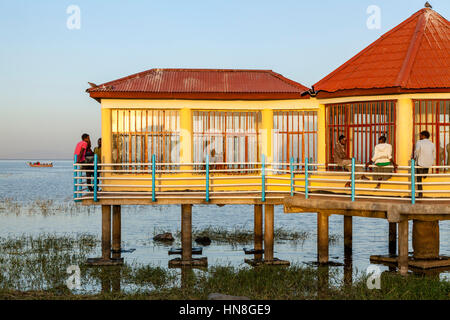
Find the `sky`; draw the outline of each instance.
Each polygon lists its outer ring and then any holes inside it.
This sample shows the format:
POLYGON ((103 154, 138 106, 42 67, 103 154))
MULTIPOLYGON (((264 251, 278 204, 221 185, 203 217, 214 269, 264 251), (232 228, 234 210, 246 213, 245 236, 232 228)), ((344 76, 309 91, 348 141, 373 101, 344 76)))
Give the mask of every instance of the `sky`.
MULTIPOLYGON (((93 142, 101 135, 100 104, 89 97, 85 91, 89 86, 87 82, 101 83, 153 68, 217 68, 270 69, 304 85, 311 86, 389 30, 399 24, 424 6, 425 0, 354 0, 326 1, 280 0, 276 1, 250 0, 133 1, 95 0, 48 1, 0 0, 0 159, 71 159, 75 145, 83 132, 89 133, 93 142), (367 23, 373 12, 367 13, 368 7, 374 5, 380 9, 379 28, 368 28, 367 23), (74 11, 67 10, 72 4, 79 8, 79 20, 74 19, 74 11)), ((431 0, 432 8, 448 19, 450 15, 450 0, 431 0)))

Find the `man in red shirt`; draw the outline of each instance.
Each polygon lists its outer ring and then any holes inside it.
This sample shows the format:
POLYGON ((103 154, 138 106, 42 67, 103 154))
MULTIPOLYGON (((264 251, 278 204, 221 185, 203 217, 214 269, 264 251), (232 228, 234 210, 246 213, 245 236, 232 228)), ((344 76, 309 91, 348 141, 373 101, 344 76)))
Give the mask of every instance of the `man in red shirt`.
MULTIPOLYGON (((91 143, 90 141, 90 137, 88 134, 84 133, 81 138, 82 140, 77 144, 74 153, 74 157, 76 154, 77 158, 77 163, 88 163, 86 160, 86 153, 91 143)), ((88 171, 92 170, 93 166, 81 166, 81 170, 87 170, 86 173, 86 183, 91 185, 92 179, 90 179, 93 175, 93 173, 88 171)), ((93 192, 93 188, 92 186, 88 186, 89 191, 93 192)))
POLYGON ((90 143, 90 138, 88 134, 84 133, 81 138, 82 140, 77 144, 74 153, 74 157, 76 154, 77 158, 77 163, 83 163, 85 162, 85 158, 86 152, 88 148, 88 144, 90 143))

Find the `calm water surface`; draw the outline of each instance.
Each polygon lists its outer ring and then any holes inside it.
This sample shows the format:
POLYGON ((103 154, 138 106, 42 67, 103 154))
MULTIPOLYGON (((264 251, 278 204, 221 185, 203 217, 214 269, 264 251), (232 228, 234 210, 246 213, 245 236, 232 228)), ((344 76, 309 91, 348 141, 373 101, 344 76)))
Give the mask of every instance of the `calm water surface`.
MULTIPOLYGON (((69 205, 72 201, 72 161, 56 161, 53 168, 31 168, 26 165, 26 160, 8 161, 0 161, 0 200, 13 199, 26 205, 37 200, 53 200, 54 204, 69 205)), ((136 248, 135 252, 123 254, 126 261, 143 263, 166 267, 173 256, 169 256, 167 252, 170 247, 180 245, 176 243, 169 246, 161 245, 152 241, 155 230, 175 233, 180 227, 180 206, 124 206, 122 210, 122 237, 124 249, 136 248)), ((97 235, 100 239, 101 225, 100 207, 82 208, 77 213, 71 214, 62 210, 53 215, 44 216, 40 214, 10 214, 0 211, 0 237, 27 234, 35 235, 43 233, 68 234, 87 233, 97 235)), ((275 257, 295 263, 310 263, 316 261, 316 214, 284 214, 282 206, 275 206, 275 226, 294 231, 306 231, 311 235, 304 242, 280 241, 275 242, 275 257)), ((386 220, 355 217, 353 221, 353 271, 364 272, 369 264, 369 256, 375 254, 388 254, 388 224, 386 220)), ((253 206, 203 206, 193 206, 193 228, 199 229, 210 226, 216 226, 233 229, 237 226, 252 230, 253 224, 253 206)), ((213 244, 203 248, 203 256, 207 256, 209 265, 224 264, 243 266, 245 256, 242 249, 245 245, 213 244)), ((343 216, 330 216, 330 235, 339 236, 339 240, 329 248, 331 261, 344 263, 343 234, 343 216)), ((441 221, 441 254, 450 256, 450 223, 441 221)), ((381 266, 382 271, 388 269, 381 266)))

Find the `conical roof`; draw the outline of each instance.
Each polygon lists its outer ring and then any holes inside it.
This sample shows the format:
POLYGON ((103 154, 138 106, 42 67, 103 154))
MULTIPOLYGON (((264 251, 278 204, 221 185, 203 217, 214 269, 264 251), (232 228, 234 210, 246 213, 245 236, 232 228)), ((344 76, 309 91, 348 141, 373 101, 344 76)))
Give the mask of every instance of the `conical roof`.
POLYGON ((430 8, 424 8, 414 14, 402 23, 386 33, 351 59, 313 86, 319 97, 347 96, 373 94, 384 94, 410 92, 450 92, 450 25, 449 21, 430 8))

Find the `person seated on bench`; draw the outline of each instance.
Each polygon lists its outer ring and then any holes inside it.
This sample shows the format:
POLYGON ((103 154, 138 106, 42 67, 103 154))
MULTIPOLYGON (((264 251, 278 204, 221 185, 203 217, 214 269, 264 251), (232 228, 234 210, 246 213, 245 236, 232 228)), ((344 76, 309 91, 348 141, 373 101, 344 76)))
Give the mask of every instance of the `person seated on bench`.
MULTIPOLYGON (((392 145, 386 143, 386 136, 380 136, 378 142, 374 150, 374 154, 370 162, 366 163, 366 169, 370 164, 375 164, 375 168, 374 171, 381 174, 373 176, 373 180, 386 181, 390 179, 393 175, 382 174, 384 173, 392 173, 394 169, 390 167, 393 166, 396 172, 398 166, 395 163, 392 158, 392 145)), ((381 185, 380 181, 375 188, 379 189, 381 185)))
MULTIPOLYGON (((347 139, 344 135, 340 135, 334 149, 334 160, 337 165, 342 167, 346 171, 351 171, 351 167, 352 161, 347 155, 346 147, 347 139)), ((359 174, 355 175, 355 180, 370 180, 363 174, 359 174)), ((359 166, 355 166, 355 172, 363 172, 363 168, 359 166)), ((346 188, 350 187, 351 183, 349 180, 345 185, 346 188)), ((358 161, 356 164, 360 164, 358 161)))

